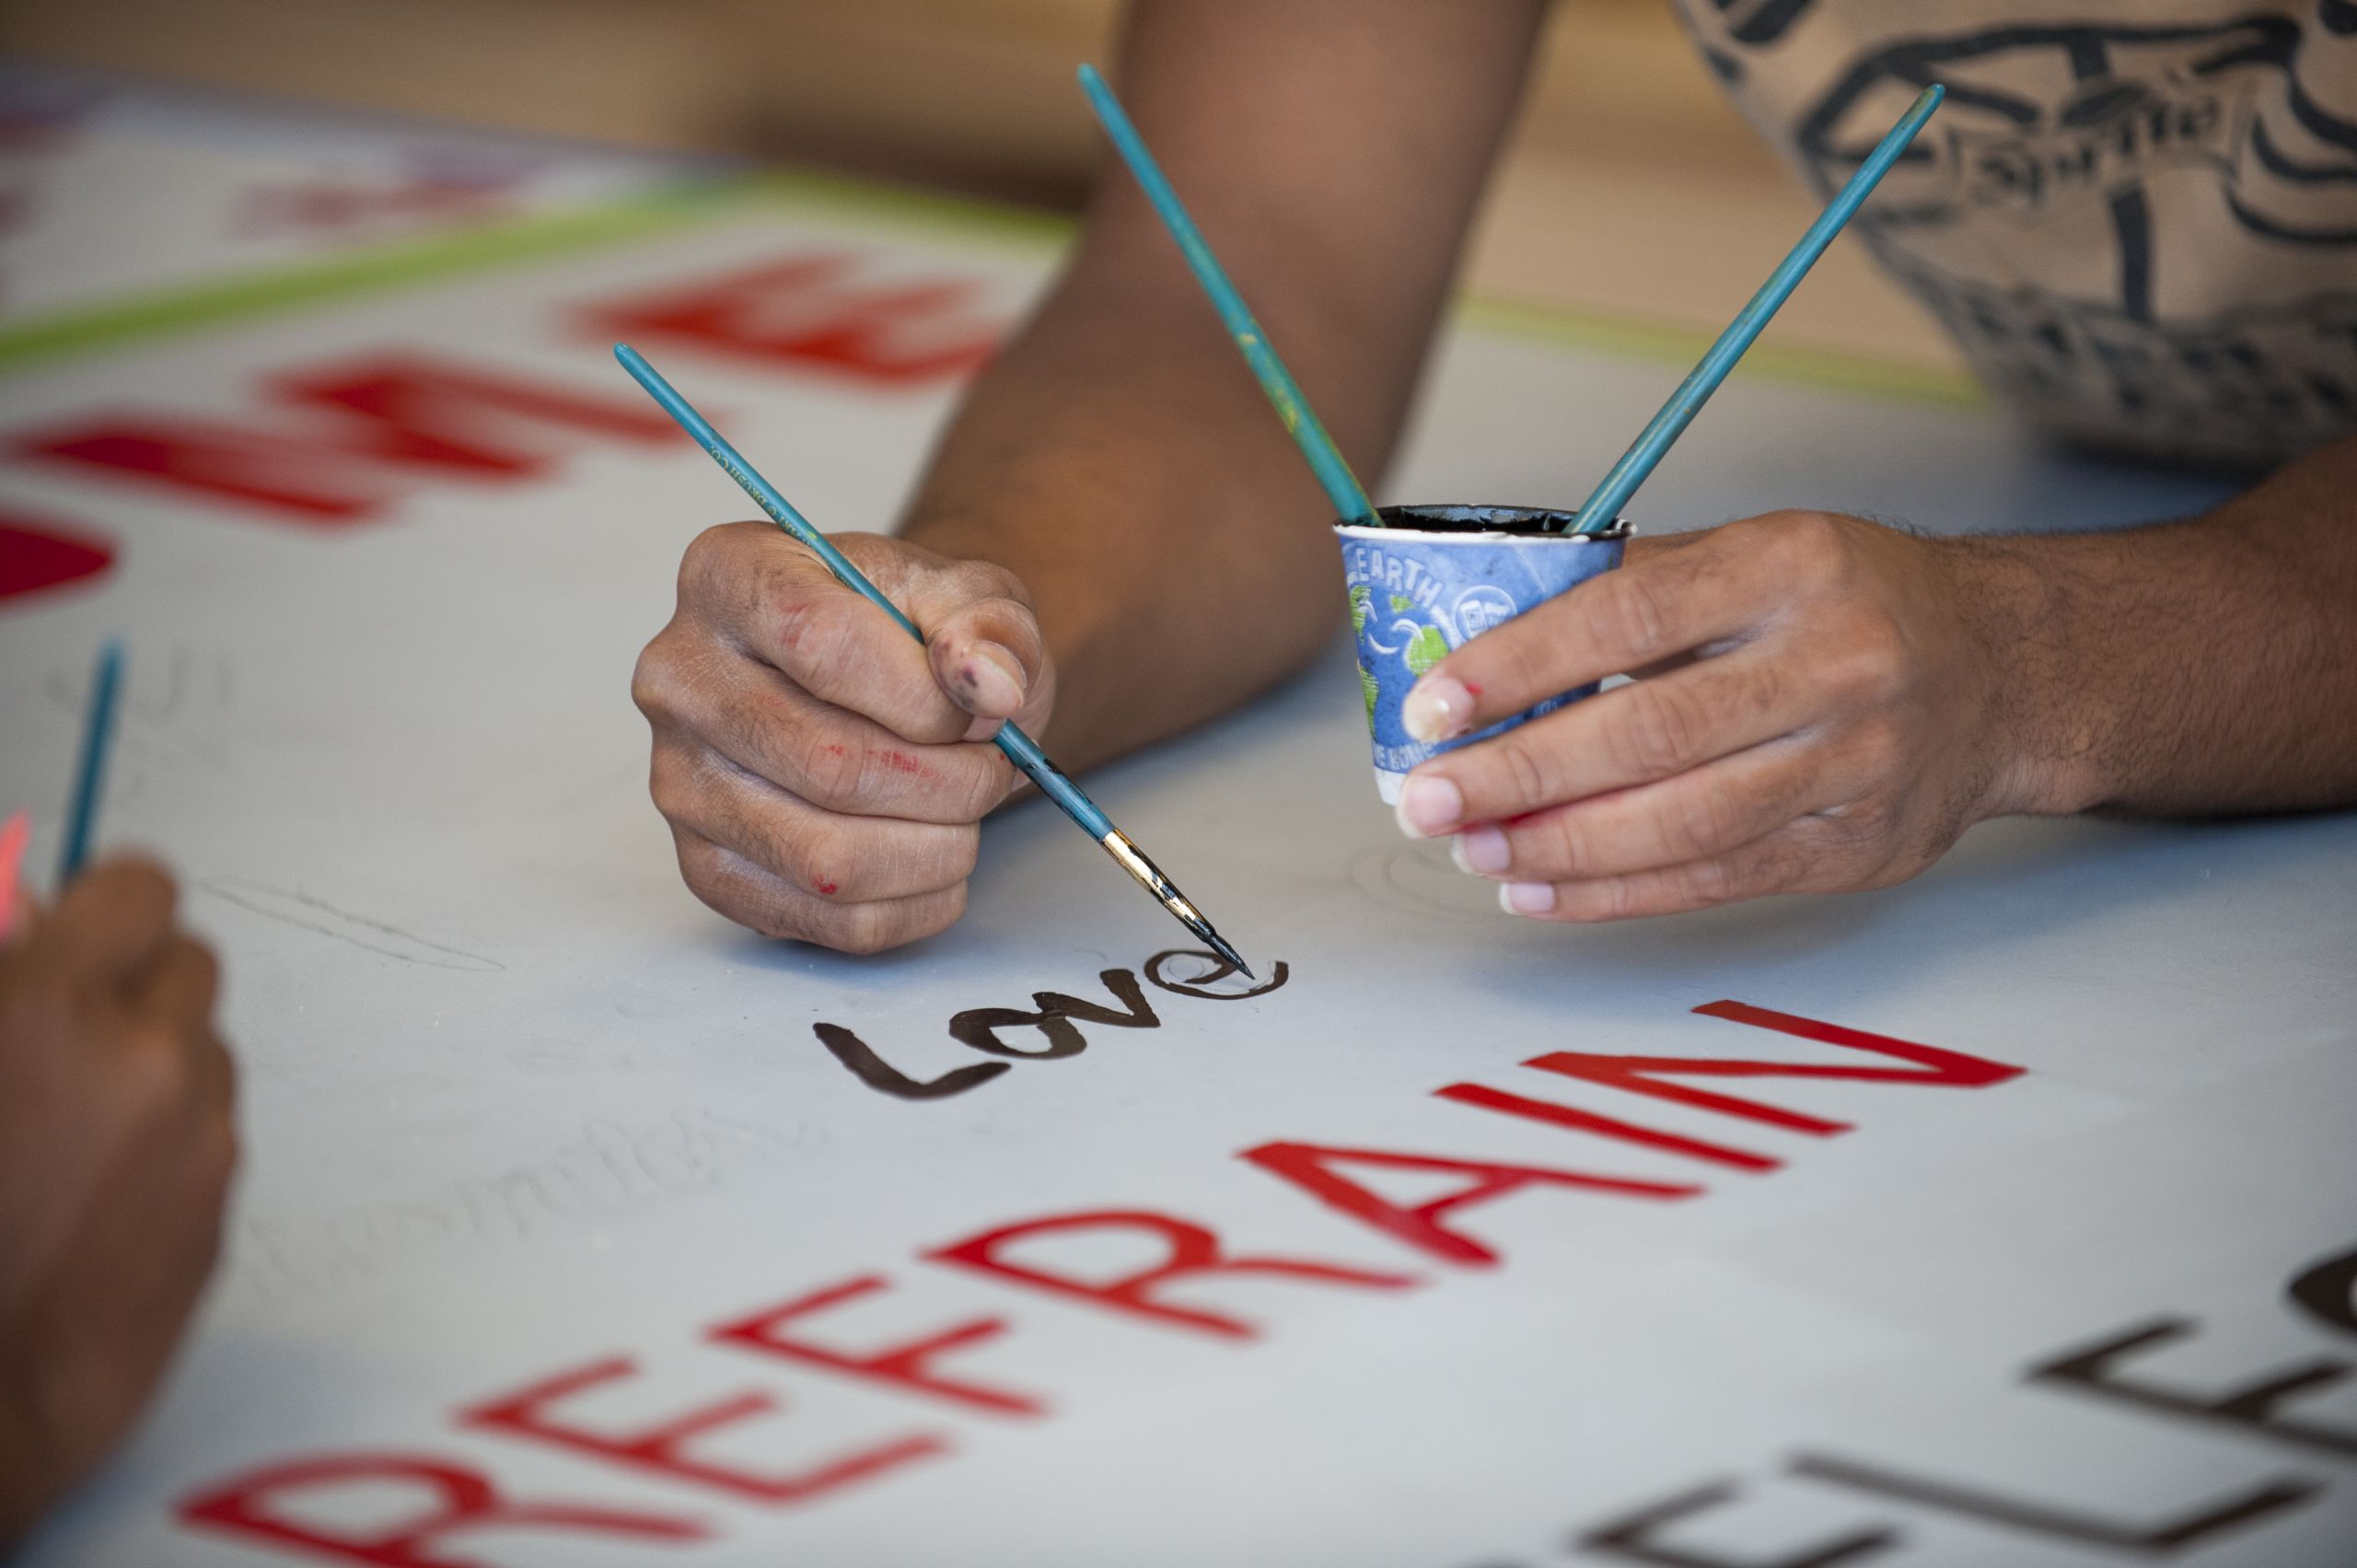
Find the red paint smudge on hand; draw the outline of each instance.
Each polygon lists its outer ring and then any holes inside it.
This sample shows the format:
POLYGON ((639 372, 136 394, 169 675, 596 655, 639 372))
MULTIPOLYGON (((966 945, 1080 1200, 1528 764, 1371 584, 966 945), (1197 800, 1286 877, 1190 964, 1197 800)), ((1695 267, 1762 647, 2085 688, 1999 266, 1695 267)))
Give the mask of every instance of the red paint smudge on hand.
POLYGON ((822 880, 817 883, 815 890, 820 895, 831 896, 837 893, 840 886, 834 882, 822 880))
POLYGON ((924 765, 917 759, 904 752, 897 750, 888 750, 881 754, 883 759, 889 767, 898 772, 914 775, 923 775, 926 771, 924 765))

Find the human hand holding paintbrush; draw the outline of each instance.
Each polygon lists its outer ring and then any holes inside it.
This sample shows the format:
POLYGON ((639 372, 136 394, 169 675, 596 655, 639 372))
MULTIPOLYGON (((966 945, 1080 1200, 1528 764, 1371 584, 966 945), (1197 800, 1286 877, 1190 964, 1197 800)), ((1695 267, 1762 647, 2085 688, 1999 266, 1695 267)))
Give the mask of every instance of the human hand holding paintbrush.
POLYGON ((231 1064, 212 1020, 218 977, 211 953, 175 924, 172 880, 146 861, 112 858, 80 875, 48 909, 19 909, 12 935, 0 948, 0 1548, 14 1540, 101 1458, 134 1421, 162 1375, 215 1262, 235 1152, 231 1064))
POLYGON ((217 1253, 228 1180, 235 1158, 231 1063, 213 1023, 218 970, 210 951, 176 925, 173 881, 150 861, 116 857, 84 869, 95 834, 122 658, 119 645, 107 645, 94 680, 53 907, 38 905, 19 881, 29 821, 21 811, 0 826, 0 1552, 100 1460, 148 1399, 186 1325, 217 1253))
POLYGON ((697 896, 719 912, 755 930, 865 954, 935 935, 958 918, 979 848, 979 821, 1024 783, 1003 754, 978 742, 1010 719, 1039 734, 1053 712, 1056 675, 1022 584, 1002 569, 874 535, 833 535, 837 547, 927 633, 923 645, 911 640, 771 523, 742 522, 708 529, 693 541, 681 566, 677 612, 640 656, 633 695, 654 728, 652 795, 671 827, 682 875, 697 896))

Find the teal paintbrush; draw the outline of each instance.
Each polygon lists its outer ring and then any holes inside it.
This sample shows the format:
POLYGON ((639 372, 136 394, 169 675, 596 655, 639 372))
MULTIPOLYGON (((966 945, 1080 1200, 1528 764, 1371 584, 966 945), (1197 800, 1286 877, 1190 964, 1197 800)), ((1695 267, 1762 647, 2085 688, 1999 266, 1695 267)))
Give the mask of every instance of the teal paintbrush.
POLYGON ((81 872, 88 858, 103 796, 106 765, 112 742, 124 655, 121 639, 110 639, 100 649, 87 705, 84 733, 58 873, 59 891, 81 872))
POLYGON ((1247 360, 1269 401, 1308 462, 1338 516, 1369 527, 1384 526, 1373 505, 1229 278, 1110 89, 1092 64, 1078 67, 1079 81, 1104 129, 1181 251, 1188 264, 1247 360))
POLYGON ((1924 90, 1859 168, 1609 471, 1579 510, 1576 532, 1592 533, 1608 528, 1625 505, 1851 218, 1940 104, 1945 89, 1936 83, 1924 90))

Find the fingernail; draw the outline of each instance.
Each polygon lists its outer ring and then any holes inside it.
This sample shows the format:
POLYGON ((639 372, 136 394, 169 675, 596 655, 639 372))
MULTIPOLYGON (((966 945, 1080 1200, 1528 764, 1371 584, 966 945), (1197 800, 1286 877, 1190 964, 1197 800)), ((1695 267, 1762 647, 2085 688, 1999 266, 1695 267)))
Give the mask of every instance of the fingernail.
POLYGON ((1434 775, 1411 775, 1404 783, 1397 807, 1397 817, 1401 831, 1410 838, 1431 838, 1455 826, 1462 813, 1462 796, 1457 785, 1446 777, 1434 775))
POLYGON ((1419 681, 1402 702, 1401 724, 1411 738, 1429 743, 1442 741, 1463 730, 1472 712, 1472 696, 1464 685, 1452 678, 1429 676, 1419 681))
POLYGON ((1022 705, 1024 691, 1021 666, 1009 650, 996 644, 983 642, 970 645, 956 668, 956 680, 967 695, 969 706, 989 709, 1001 715, 1010 714, 1022 705))
POLYGON ((1453 854, 1461 868, 1477 875, 1494 875, 1505 871, 1512 858, 1505 833, 1493 825, 1482 824, 1468 830, 1453 841, 1453 854))
POLYGON ((1504 884, 1500 889, 1500 903, 1507 912, 1527 915, 1543 914, 1552 911, 1556 902, 1556 890, 1552 885, 1543 883, 1515 882, 1504 884))
POLYGON ((960 738, 968 742, 978 742, 991 739, 1005 721, 979 715, 972 718, 960 738))

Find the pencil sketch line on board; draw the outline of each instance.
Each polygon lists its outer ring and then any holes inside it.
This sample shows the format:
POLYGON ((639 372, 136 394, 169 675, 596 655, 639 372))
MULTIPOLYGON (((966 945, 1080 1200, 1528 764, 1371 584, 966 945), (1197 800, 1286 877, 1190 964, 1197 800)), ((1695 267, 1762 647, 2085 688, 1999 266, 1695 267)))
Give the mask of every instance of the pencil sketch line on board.
POLYGON ((504 971, 505 966, 491 958, 439 944, 384 923, 341 910, 309 895, 238 877, 215 877, 196 884, 205 891, 265 918, 309 931, 376 953, 417 965, 478 972, 504 971))

